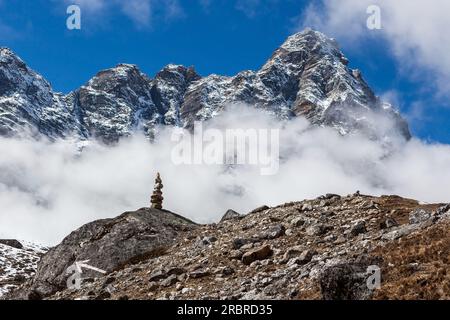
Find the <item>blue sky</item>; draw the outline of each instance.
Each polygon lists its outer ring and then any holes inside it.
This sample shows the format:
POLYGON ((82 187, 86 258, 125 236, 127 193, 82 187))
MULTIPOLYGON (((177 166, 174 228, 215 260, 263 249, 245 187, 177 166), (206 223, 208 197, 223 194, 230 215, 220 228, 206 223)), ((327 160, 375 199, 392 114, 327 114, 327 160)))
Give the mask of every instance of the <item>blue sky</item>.
POLYGON ((414 135, 426 141, 450 143, 450 111, 446 84, 450 74, 450 61, 442 61, 443 68, 435 62, 446 58, 444 50, 450 46, 450 38, 443 38, 430 44, 432 38, 419 30, 429 30, 433 36, 433 21, 440 21, 439 11, 433 11, 419 22, 419 26, 405 25, 401 15, 415 9, 419 12, 426 8, 426 2, 417 0, 408 3, 408 9, 380 3, 388 18, 383 29, 369 32, 363 28, 367 17, 361 0, 343 0, 336 6, 337 1, 263 0, 124 0, 36 0, 32 1, 12 0, 0 0, 0 45, 9 47, 24 59, 26 63, 50 81, 56 91, 68 92, 80 86, 100 70, 111 67, 121 62, 136 64, 151 77, 167 63, 193 65, 200 74, 205 75, 212 73, 231 75, 245 69, 258 69, 287 36, 307 26, 311 26, 336 38, 350 61, 351 67, 361 69, 365 78, 377 94, 393 102, 409 120, 414 135), (71 31, 66 28, 67 6, 78 2, 82 11, 82 29, 71 31), (434 45, 444 53, 435 57, 426 49, 434 45))

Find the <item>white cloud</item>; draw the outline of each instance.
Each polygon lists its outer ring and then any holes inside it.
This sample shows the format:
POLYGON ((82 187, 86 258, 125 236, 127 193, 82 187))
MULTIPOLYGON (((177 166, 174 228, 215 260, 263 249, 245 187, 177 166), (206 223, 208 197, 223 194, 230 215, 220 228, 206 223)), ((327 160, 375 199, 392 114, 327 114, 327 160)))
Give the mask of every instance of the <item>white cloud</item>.
POLYGON ((167 1, 166 2, 166 9, 165 18, 170 20, 171 19, 184 17, 185 15, 184 11, 180 4, 177 0, 169 0, 167 1))
POLYGON ((129 17, 139 26, 149 26, 150 20, 152 13, 152 1, 138 0, 129 0, 121 2, 122 9, 125 14, 129 17))
POLYGON ((261 9, 262 4, 261 1, 263 0, 237 0, 235 5, 236 9, 242 12, 247 16, 250 17, 254 17, 261 9))
POLYGON ((156 171, 161 171, 164 185, 165 208, 200 222, 217 221, 226 210, 230 208, 245 213, 263 204, 274 205, 310 198, 327 193, 349 194, 357 190, 369 194, 396 194, 431 202, 448 202, 448 191, 450 187, 450 147, 445 145, 428 145, 416 140, 398 146, 397 151, 386 157, 386 151, 378 144, 360 136, 340 137, 334 130, 327 128, 309 128, 306 120, 299 118, 281 125, 269 117, 248 109, 226 113, 209 124, 217 128, 241 127, 270 128, 283 126, 280 137, 280 148, 281 161, 278 174, 270 176, 262 176, 258 167, 246 166, 237 166, 232 170, 224 170, 222 166, 192 165, 175 166, 171 161, 171 154, 174 144, 169 138, 171 131, 164 131, 153 145, 140 136, 124 140, 117 146, 109 148, 94 143, 79 156, 74 156, 73 145, 65 141, 51 143, 0 138, 0 238, 16 238, 54 244, 80 225, 95 219, 116 216, 125 211, 148 206, 156 171))
POLYGON ((98 19, 100 15, 102 19, 106 19, 109 14, 118 10, 133 21, 137 27, 142 28, 149 27, 156 15, 161 15, 164 19, 171 18, 176 18, 183 15, 183 10, 178 0, 129 0, 125 1, 119 0, 64 0, 66 5, 72 4, 76 4, 89 16, 94 16, 98 19))
POLYGON ((428 79, 424 79, 424 71, 433 71, 434 84, 438 85, 442 93, 447 94, 450 88, 448 84, 450 79, 450 57, 448 53, 450 49, 450 22, 447 15, 450 10, 450 2, 446 0, 436 0, 429 2, 417 0, 328 0, 313 3, 305 11, 300 20, 301 27, 311 26, 334 36, 341 41, 355 41, 364 38, 369 40, 380 34, 389 42, 393 55, 398 59, 399 63, 409 75, 422 80, 425 84, 428 79), (381 8, 381 14, 382 30, 369 30, 366 26, 366 21, 368 17, 366 10, 368 6, 375 4, 381 8))

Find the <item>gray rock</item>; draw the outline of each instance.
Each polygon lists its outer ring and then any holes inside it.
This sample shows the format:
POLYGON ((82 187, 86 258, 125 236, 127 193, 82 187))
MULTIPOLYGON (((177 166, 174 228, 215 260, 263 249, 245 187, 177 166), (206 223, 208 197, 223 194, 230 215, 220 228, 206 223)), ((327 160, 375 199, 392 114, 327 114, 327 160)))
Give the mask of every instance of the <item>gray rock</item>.
POLYGON ((322 239, 327 242, 332 242, 336 240, 337 238, 337 236, 333 234, 331 234, 327 236, 322 239))
POLYGON ((230 267, 225 267, 221 269, 221 274, 225 276, 227 276, 231 275, 236 271, 232 268, 230 267))
MULTIPOLYGON (((167 247, 174 243, 180 233, 190 231, 198 226, 194 223, 169 211, 144 208, 137 211, 125 213, 115 218, 95 221, 87 224, 72 233, 63 240, 61 244, 49 250, 41 260, 36 274, 30 289, 45 297, 57 291, 65 288, 68 275, 65 270, 76 261, 82 261, 89 260, 89 265, 102 269, 109 273, 122 268, 127 265, 136 263, 146 259, 159 256, 164 253, 167 247)), ((83 270, 83 277, 99 277, 98 273, 88 270, 83 270)))
POLYGON ((161 270, 155 272, 150 275, 149 280, 151 282, 159 281, 166 278, 168 274, 161 270))
POLYGON ((229 258, 232 260, 241 260, 242 257, 244 253, 242 252, 244 251, 238 250, 232 250, 229 255, 229 258))
POLYGON ((220 222, 224 222, 225 221, 238 219, 242 218, 242 215, 231 209, 229 209, 223 216, 220 221, 220 222))
POLYGON ((417 224, 425 221, 431 218, 431 212, 427 211, 424 209, 419 208, 414 210, 409 214, 409 223, 412 224, 417 224))
POLYGON ((269 239, 271 240, 276 239, 284 235, 285 235, 285 227, 282 225, 280 224, 273 227, 271 227, 263 237, 265 239, 269 239))
POLYGON ((243 300, 268 300, 268 296, 267 296, 262 292, 258 292, 257 289, 254 289, 250 291, 245 293, 241 298, 243 300))
POLYGON ((411 233, 418 229, 419 229, 419 224, 414 224, 416 225, 404 225, 400 226, 389 232, 382 235, 381 239, 383 240, 392 241, 410 234, 411 233))
POLYGON ((387 218, 385 221, 380 224, 380 228, 382 229, 386 229, 398 226, 399 225, 397 221, 395 219, 391 218, 387 218))
POLYGON ((317 251, 308 249, 303 251, 298 258, 298 264, 305 264, 311 261, 312 257, 317 253, 315 252, 317 251))
POLYGON ((320 274, 319 281, 322 297, 325 300, 364 300, 369 298, 371 293, 366 284, 366 275, 365 273, 367 266, 363 266, 350 263, 342 263, 344 264, 335 265, 327 268, 320 274))
POLYGON ((294 233, 292 229, 288 228, 287 230, 286 228, 285 235, 288 236, 292 236, 294 233))
POLYGON ((208 237, 203 237, 200 242, 201 245, 206 246, 210 245, 218 240, 217 239, 217 238, 213 236, 206 236, 208 237))
POLYGON ((235 238, 232 243, 232 248, 236 250, 239 249, 245 245, 255 242, 254 241, 253 239, 235 238))
POLYGON ((318 199, 323 200, 328 200, 332 199, 334 200, 338 200, 342 197, 340 195, 336 194, 328 193, 328 194, 320 196, 318 199))
POLYGON ((357 222, 351 227, 349 234, 351 237, 355 237, 359 235, 360 234, 365 233, 367 232, 365 220, 361 220, 357 222))
POLYGON ((178 275, 176 276, 184 274, 187 272, 184 268, 178 267, 172 267, 174 268, 170 268, 167 272, 167 275, 178 275))
POLYGON ((250 265, 253 261, 263 260, 269 257, 274 253, 269 245, 264 246, 256 249, 245 253, 242 257, 242 262, 246 265, 250 265))
POLYGON ((436 210, 436 216, 439 218, 450 218, 450 204, 448 204, 443 206, 442 206, 436 210))
POLYGON ((172 286, 178 282, 177 276, 174 273, 167 278, 161 281, 161 286, 166 287, 170 287, 172 286))
POLYGON ((298 256, 304 251, 303 247, 299 246, 295 246, 295 247, 288 248, 284 254, 282 259, 281 259, 280 263, 286 263, 292 258, 298 256))
POLYGON ((210 271, 206 270, 196 270, 192 272, 188 275, 192 278, 196 278, 194 279, 206 277, 210 275, 211 274, 210 271))
POLYGON ((250 214, 252 214, 264 211, 269 209, 270 208, 266 205, 262 205, 264 206, 261 206, 251 211, 250 214))
POLYGON ((306 229, 306 233, 310 236, 321 236, 325 234, 332 229, 332 226, 327 225, 323 224, 314 224, 306 229))
POLYGON ((303 218, 299 217, 295 218, 291 221, 291 224, 292 226, 297 228, 300 227, 305 224, 305 220, 303 218))
POLYGON ((252 243, 248 243, 246 244, 241 247, 240 248, 241 251, 245 251, 253 248, 254 246, 254 244, 252 243))
POLYGON ((288 266, 299 265, 303 265, 308 263, 308 261, 309 263, 315 254, 316 256, 316 251, 307 249, 309 250, 302 251, 297 257, 291 258, 288 262, 288 266))

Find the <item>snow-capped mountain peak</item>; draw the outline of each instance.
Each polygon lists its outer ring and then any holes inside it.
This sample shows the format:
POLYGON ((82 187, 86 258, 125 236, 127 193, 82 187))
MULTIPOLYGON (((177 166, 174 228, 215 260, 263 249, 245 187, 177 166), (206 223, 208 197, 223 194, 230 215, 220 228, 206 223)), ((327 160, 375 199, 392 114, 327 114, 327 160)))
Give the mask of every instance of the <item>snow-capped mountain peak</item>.
POLYGON ((391 135, 399 135, 408 139, 410 134, 406 123, 393 108, 381 102, 363 79, 360 71, 348 68, 348 60, 340 50, 336 41, 317 31, 307 29, 288 37, 260 69, 255 71, 243 71, 234 76, 209 75, 203 78, 191 67, 173 64, 166 65, 152 80, 141 72, 135 64, 121 64, 98 73, 82 87, 67 95, 55 93, 48 82, 26 66, 24 62, 7 48, 0 48, 0 135, 15 135, 25 127, 53 138, 74 135, 83 140, 95 137, 107 142, 114 142, 139 130, 151 137, 157 124, 191 127, 194 121, 207 120, 220 114, 228 104, 246 104, 269 112, 281 119, 289 119, 296 116, 305 116, 313 125, 333 127, 342 134, 362 132, 374 139, 389 139, 391 135), (394 124, 386 132, 378 132, 377 126, 369 120, 367 113, 381 114, 394 124))

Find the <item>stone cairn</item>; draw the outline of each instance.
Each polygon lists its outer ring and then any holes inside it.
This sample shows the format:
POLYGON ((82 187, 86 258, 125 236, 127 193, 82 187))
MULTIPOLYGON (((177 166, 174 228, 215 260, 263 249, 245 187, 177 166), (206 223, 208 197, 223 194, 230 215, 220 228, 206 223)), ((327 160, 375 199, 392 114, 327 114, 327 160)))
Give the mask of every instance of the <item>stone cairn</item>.
POLYGON ((162 193, 163 184, 162 183, 159 172, 158 171, 155 181, 155 185, 153 193, 151 197, 151 208, 160 209, 162 209, 163 198, 162 193))

